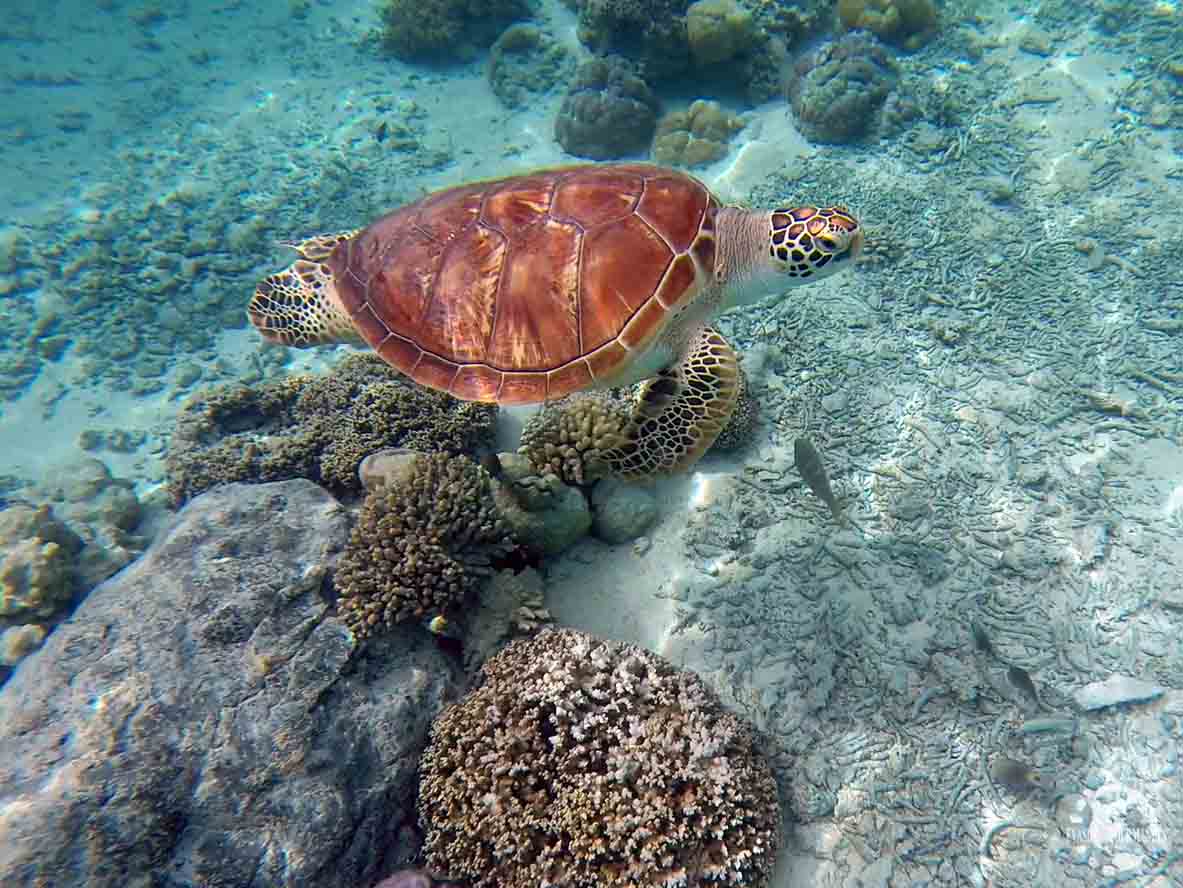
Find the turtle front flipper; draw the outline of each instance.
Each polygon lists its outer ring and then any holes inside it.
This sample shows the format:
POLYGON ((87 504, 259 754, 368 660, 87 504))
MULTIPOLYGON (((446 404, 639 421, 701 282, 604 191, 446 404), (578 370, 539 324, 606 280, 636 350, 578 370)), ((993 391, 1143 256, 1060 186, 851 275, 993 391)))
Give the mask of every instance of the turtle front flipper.
POLYGON ((733 414, 742 386, 736 353, 724 338, 712 328, 704 327, 691 339, 680 363, 667 368, 643 385, 624 434, 625 442, 605 454, 607 462, 617 476, 631 480, 678 472, 693 466, 712 445, 733 414))
POLYGON ((331 269, 325 262, 335 247, 357 232, 352 231, 329 235, 318 236, 296 243, 285 244, 298 251, 300 258, 285 270, 261 280, 248 306, 248 315, 252 324, 268 341, 294 347, 304 347, 343 342, 361 342, 356 329, 340 304, 331 269))

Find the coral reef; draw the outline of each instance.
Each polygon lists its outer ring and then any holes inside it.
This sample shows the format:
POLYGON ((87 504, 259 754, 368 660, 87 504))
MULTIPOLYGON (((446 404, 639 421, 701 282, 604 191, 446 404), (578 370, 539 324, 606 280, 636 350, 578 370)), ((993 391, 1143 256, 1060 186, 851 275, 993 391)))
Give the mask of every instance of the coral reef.
POLYGON ((590 494, 593 511, 592 532, 595 537, 609 544, 619 544, 640 538, 658 519, 658 509, 656 496, 651 489, 612 480, 598 483, 590 494))
POLYGON ((658 81, 668 79, 684 72, 694 64, 688 41, 685 14, 688 0, 582 0, 579 11, 578 37, 585 46, 602 55, 615 54, 628 59, 638 65, 640 73, 646 80, 658 81))
POLYGON ((495 0, 479 3, 474 0, 385 0, 379 10, 383 26, 380 37, 383 48, 404 61, 441 60, 459 57, 470 47, 485 47, 491 45, 502 30, 512 22, 529 17, 531 8, 527 0, 495 0))
POLYGON ((75 571, 75 559, 83 547, 83 541, 56 518, 48 506, 35 507, 22 503, 15 503, 0 511, 0 618, 7 622, 32 622, 53 616, 70 603, 78 589, 75 571))
POLYGON ((498 571, 482 589, 479 602, 465 622, 463 657, 466 672, 473 673, 483 664, 485 660, 510 639, 532 635, 551 622, 551 616, 544 606, 544 588, 541 575, 533 568, 526 568, 519 573, 509 570, 498 571))
POLYGON ((36 624, 23 624, 7 627, 0 635, 0 667, 11 667, 16 665, 23 659, 39 647, 46 637, 46 631, 43 626, 36 624))
POLYGON ((496 408, 454 399, 412 384, 374 355, 354 354, 344 358, 326 376, 295 376, 256 387, 223 387, 197 397, 180 411, 166 461, 170 495, 176 505, 217 484, 233 481, 260 482, 305 477, 340 493, 359 491, 357 469, 364 456, 383 447, 400 446, 422 451, 465 452, 491 439, 496 408))
POLYGON ((696 62, 701 65, 718 64, 750 51, 757 38, 757 29, 751 12, 733 0, 696 0, 686 10, 686 24, 689 47, 696 62))
POLYGON ((337 888, 370 886, 389 871, 383 862, 405 859, 417 849, 400 825, 415 790, 418 763, 432 719, 457 692, 455 671, 434 640, 408 627, 364 659, 324 594, 324 583, 348 537, 348 516, 334 496, 304 479, 265 485, 227 484, 188 503, 143 558, 89 594, 0 689, 0 772, 4 803, 0 885, 113 888, 169 883, 171 888, 262 886, 337 888))
POLYGON ((513 547, 493 499, 491 476, 467 457, 435 453, 413 455, 388 484, 381 485, 366 498, 334 580, 339 593, 339 616, 360 640, 404 620, 442 615, 460 606, 491 572, 490 560, 513 547))
POLYGON ((424 855, 429 869, 479 888, 531 888, 558 883, 572 888, 711 884, 765 888, 779 843, 779 811, 776 786, 769 766, 756 750, 751 728, 724 709, 702 680, 635 646, 600 640, 577 631, 549 629, 531 639, 514 641, 484 664, 481 686, 436 718, 420 770, 419 819, 425 834, 424 855))
POLYGON ((61 465, 43 481, 26 489, 24 494, 29 500, 51 503, 55 516, 69 527, 85 544, 75 559, 75 571, 81 589, 91 589, 137 558, 149 545, 151 533, 140 530, 149 513, 138 500, 131 480, 113 477, 105 462, 93 457, 84 457, 61 465))
POLYGON ((608 468, 601 458, 601 453, 618 445, 631 411, 629 404, 613 393, 579 393, 548 405, 525 424, 521 436, 519 452, 528 458, 539 474, 554 474, 568 484, 587 485, 608 474, 608 468))
POLYGON ((847 30, 867 30, 886 41, 909 50, 919 48, 934 34, 937 26, 937 10, 933 0, 839 0, 837 7, 840 22, 847 30))
POLYGON ((545 556, 557 555, 584 536, 590 528, 593 519, 583 491, 567 485, 557 476, 549 473, 540 477, 532 463, 523 455, 506 453, 497 457, 500 470, 494 494, 501 515, 516 541, 532 551, 545 556))
POLYGON ((804 56, 796 66, 789 90, 789 98, 797 123, 811 140, 832 143, 852 142, 864 136, 875 126, 878 113, 899 79, 885 48, 873 37, 864 33, 853 33, 822 45, 804 56))
POLYGON ((693 102, 687 110, 669 112, 658 121, 652 149, 653 160, 661 164, 694 167, 711 163, 725 156, 732 135, 742 129, 743 123, 738 117, 729 113, 718 102, 699 99, 693 102))
POLYGON ((487 73, 493 93, 506 105, 512 108, 521 107, 535 97, 548 93, 570 78, 575 68, 575 62, 570 52, 548 32, 532 24, 520 23, 508 27, 493 45, 490 51, 487 73))
POLYGON ((590 60, 580 65, 556 118, 555 135, 564 150, 573 155, 600 160, 618 158, 644 151, 652 138, 657 119, 658 101, 643 79, 636 75, 628 63, 618 58, 590 60))

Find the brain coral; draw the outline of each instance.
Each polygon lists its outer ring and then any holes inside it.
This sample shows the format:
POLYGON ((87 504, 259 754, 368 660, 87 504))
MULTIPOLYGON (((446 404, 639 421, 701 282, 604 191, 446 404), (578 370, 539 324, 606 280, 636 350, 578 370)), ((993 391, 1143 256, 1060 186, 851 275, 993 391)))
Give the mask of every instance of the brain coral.
POLYGON ((798 124, 810 139, 831 143, 842 143, 856 140, 867 134, 876 123, 878 113, 898 80, 895 68, 884 47, 872 36, 858 31, 824 44, 804 56, 797 64, 789 90, 791 106, 798 124))
POLYGON ((490 51, 487 75, 493 91, 501 101, 510 107, 524 107, 539 96, 546 94, 568 80, 575 67, 575 62, 570 51, 549 32, 533 24, 519 23, 506 29, 493 45, 490 51))
POLYGON ((908 49, 917 49, 935 32, 938 16, 933 0, 839 0, 837 9, 840 22, 849 30, 866 30, 887 41, 908 49))
POLYGON ((580 66, 556 117, 554 134, 564 150, 573 155, 601 160, 617 158, 644 151, 652 138, 657 119, 658 101, 647 85, 624 60, 617 58, 589 60, 580 66))
POLYGON ((420 769, 419 818, 425 833, 424 853, 430 870, 479 888, 534 888, 561 885, 573 888, 704 885, 766 886, 779 844, 779 809, 772 771, 755 749, 750 727, 724 710, 702 680, 639 648, 565 630, 545 630, 533 639, 514 641, 484 664, 480 686, 437 718, 420 769))
POLYGON ((378 488, 366 498, 335 576, 341 618, 360 639, 401 621, 445 613, 460 605, 491 572, 490 559, 509 550, 511 541, 493 500, 490 475, 467 457, 442 454, 420 454, 388 484, 378 488))
POLYGON ((295 376, 255 387, 226 387, 202 394, 187 404, 179 414, 166 461, 171 498, 177 505, 217 484, 235 481, 269 481, 306 477, 339 493, 358 491, 357 467, 366 455, 380 448, 398 446, 425 451, 464 452, 492 439, 496 407, 465 402, 413 385, 373 354, 355 354, 344 358, 326 376, 295 376))

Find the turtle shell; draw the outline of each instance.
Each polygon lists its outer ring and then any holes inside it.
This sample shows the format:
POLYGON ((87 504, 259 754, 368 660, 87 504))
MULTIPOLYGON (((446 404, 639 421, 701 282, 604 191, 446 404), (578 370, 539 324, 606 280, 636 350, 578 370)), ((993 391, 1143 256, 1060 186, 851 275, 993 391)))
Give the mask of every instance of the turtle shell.
POLYGON ((714 223, 718 202, 700 181, 676 171, 639 164, 568 167, 446 189, 384 216, 333 250, 328 260, 341 302, 363 339, 388 363, 419 383, 466 400, 515 404, 544 402, 619 377, 714 274, 714 223))

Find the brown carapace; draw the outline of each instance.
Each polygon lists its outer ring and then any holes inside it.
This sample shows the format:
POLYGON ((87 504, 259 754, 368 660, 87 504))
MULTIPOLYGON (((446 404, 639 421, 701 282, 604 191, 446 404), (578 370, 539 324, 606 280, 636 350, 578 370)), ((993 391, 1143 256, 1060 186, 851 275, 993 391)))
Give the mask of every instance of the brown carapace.
POLYGON ((446 189, 392 212, 360 230, 316 237, 294 245, 299 257, 293 265, 259 283, 249 308, 250 321, 270 341, 299 347, 358 338, 412 380, 466 400, 512 404, 545 403, 580 390, 628 385, 644 380, 659 391, 643 389, 614 468, 627 478, 685 470, 709 447, 734 408, 738 393, 735 352, 708 324, 719 311, 767 296, 769 289, 812 282, 847 266, 862 246, 860 224, 843 208, 802 207, 755 211, 723 206, 700 181, 682 172, 643 164, 608 164, 560 168, 446 189))

